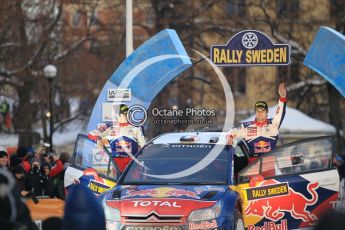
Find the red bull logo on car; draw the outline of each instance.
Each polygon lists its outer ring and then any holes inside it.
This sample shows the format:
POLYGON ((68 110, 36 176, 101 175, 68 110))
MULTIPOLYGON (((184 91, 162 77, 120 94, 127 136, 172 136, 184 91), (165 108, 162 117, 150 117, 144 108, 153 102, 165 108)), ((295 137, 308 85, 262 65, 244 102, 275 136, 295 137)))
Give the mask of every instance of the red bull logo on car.
POLYGON ((123 196, 123 198, 134 197, 138 196, 141 197, 148 197, 146 196, 152 197, 156 197, 158 195, 158 191, 155 189, 147 189, 145 190, 128 190, 126 195, 123 196))
POLYGON ((196 192, 180 189, 175 189, 168 191, 166 194, 169 196, 180 197, 185 196, 197 199, 201 198, 195 193, 196 192))
POLYGON ((287 221, 288 220, 284 219, 279 223, 271 222, 265 222, 263 226, 248 225, 248 230, 288 230, 288 226, 287 221))
POLYGON ((218 225, 216 220, 212 220, 211 222, 207 221, 203 221, 199 223, 195 223, 193 222, 189 223, 189 230, 193 230, 208 229, 215 229, 219 226, 218 225))
MULTIPOLYGON (((306 210, 308 206, 314 205, 318 199, 318 195, 316 190, 319 186, 317 182, 313 183, 309 183, 307 186, 307 190, 311 196, 310 200, 302 194, 295 191, 290 187, 288 187, 288 192, 280 196, 268 197, 263 198, 249 201, 245 209, 245 214, 263 217, 270 220, 275 222, 283 218, 286 212, 289 212, 293 218, 302 220, 304 222, 309 222, 313 223, 318 219, 315 215, 310 212, 306 210)), ((272 179, 262 183, 260 186, 265 186, 269 185, 280 184, 278 181, 272 179)))
POLYGON ((200 198, 196 192, 187 190, 174 188, 170 187, 164 187, 160 188, 151 189, 137 190, 131 190, 127 191, 127 194, 123 196, 124 198, 133 197, 152 197, 156 198, 169 197, 180 197, 184 196, 196 199, 200 198))

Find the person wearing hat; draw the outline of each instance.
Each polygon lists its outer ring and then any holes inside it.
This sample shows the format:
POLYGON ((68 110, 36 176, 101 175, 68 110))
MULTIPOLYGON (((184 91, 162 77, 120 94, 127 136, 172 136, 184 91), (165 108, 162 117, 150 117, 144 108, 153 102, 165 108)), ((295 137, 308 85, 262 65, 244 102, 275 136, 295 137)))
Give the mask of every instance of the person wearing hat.
POLYGON ((6 151, 0 151, 0 168, 7 169, 8 169, 8 159, 9 161, 8 155, 6 151))
POLYGON ((22 165, 17 165, 11 170, 14 176, 15 180, 15 187, 18 192, 22 197, 26 197, 30 195, 30 190, 31 192, 32 188, 26 176, 28 176, 27 175, 22 165))
POLYGON ((30 215, 30 212, 27 206, 21 199, 16 189, 16 183, 14 178, 12 174, 7 170, 0 168, 0 229, 2 230, 25 229, 30 230, 34 230, 38 229, 34 223, 30 215))
POLYGON ((123 171, 131 160, 134 154, 138 152, 146 143, 141 127, 135 127, 128 123, 127 114, 129 110, 128 106, 122 103, 119 107, 119 111, 117 119, 117 123, 111 124, 101 125, 98 130, 91 131, 88 135, 89 138, 98 142, 98 146, 103 147, 104 146, 108 146, 111 148, 111 152, 112 156, 121 173, 123 171))
MULTIPOLYGON (((105 230, 106 226, 105 213, 101 203, 92 192, 89 188, 82 184, 78 184, 72 187, 65 204, 64 215, 62 222, 62 230, 105 230)), ((112 227, 108 229, 116 229, 112 227)))
POLYGON ((336 165, 340 180, 339 187, 339 192, 337 201, 336 205, 336 209, 339 210, 345 210, 345 152, 344 152, 340 154, 336 154, 333 158, 333 165, 336 165))
POLYGON ((12 153, 14 154, 11 154, 9 162, 10 170, 12 170, 15 166, 20 165, 22 166, 22 161, 16 153, 12 153))
POLYGON ((29 161, 29 153, 27 148, 23 147, 19 147, 17 150, 17 154, 22 161, 22 165, 26 173, 29 173, 31 168, 29 161))
POLYGON ((274 117, 269 119, 267 118, 268 114, 268 106, 266 102, 262 101, 256 102, 254 108, 256 117, 254 121, 245 122, 238 127, 230 130, 227 135, 227 145, 233 145, 235 139, 244 139, 250 151, 249 164, 255 160, 263 154, 271 151, 275 148, 278 137, 280 127, 283 121, 285 115, 286 105, 286 100, 287 92, 285 84, 281 83, 279 86, 278 92, 280 97, 276 111, 274 117))
POLYGON ((57 177, 63 172, 64 168, 64 163, 61 161, 60 156, 61 154, 57 152, 53 152, 51 155, 53 160, 54 166, 53 165, 49 174, 50 177, 53 178, 57 177))

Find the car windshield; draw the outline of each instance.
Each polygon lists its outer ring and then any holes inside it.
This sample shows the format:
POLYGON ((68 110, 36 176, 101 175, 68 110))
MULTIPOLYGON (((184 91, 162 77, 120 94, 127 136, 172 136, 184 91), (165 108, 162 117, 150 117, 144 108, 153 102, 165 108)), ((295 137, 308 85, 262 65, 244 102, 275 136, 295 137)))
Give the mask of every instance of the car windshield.
POLYGON ((127 172, 123 177, 122 184, 226 184, 228 179, 229 153, 223 146, 219 155, 214 159, 207 155, 213 148, 215 144, 152 144, 147 146, 138 154, 137 159, 141 164, 133 162, 127 172), (190 168, 198 163, 205 158, 209 164, 206 166, 200 168, 200 170, 192 174, 177 178, 166 179, 158 178, 147 175, 147 174, 160 175, 170 175, 190 168))

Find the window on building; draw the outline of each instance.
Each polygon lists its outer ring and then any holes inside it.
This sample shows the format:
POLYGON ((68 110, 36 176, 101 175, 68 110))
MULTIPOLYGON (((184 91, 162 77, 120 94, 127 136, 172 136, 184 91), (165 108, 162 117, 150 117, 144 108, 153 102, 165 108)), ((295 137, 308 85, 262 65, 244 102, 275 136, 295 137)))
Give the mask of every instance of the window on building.
POLYGON ((245 16, 246 10, 245 0, 228 0, 226 4, 226 8, 228 15, 235 16, 245 16))
POLYGON ((224 69, 224 73, 228 81, 234 96, 238 96, 243 95, 246 93, 246 75, 245 68, 243 67, 225 67, 224 69))
POLYGON ((90 48, 91 53, 96 54, 100 54, 101 49, 101 45, 99 41, 95 39, 91 41, 90 48))
POLYGON ((279 79, 282 79, 289 84, 297 83, 297 82, 301 81, 300 74, 300 64, 298 63, 292 63, 288 66, 285 66, 279 67, 279 79))
POLYGON ((91 14, 90 20, 90 24, 94 29, 98 29, 99 27, 98 13, 99 12, 95 11, 91 14))
POLYGON ((300 64, 298 63, 292 63, 290 66, 290 71, 288 80, 295 83, 295 82, 299 82, 301 80, 300 77, 300 64))
POLYGON ((288 0, 290 1, 282 0, 276 0, 276 9, 277 17, 282 18, 294 18, 298 17, 299 5, 299 0, 288 0))
POLYGON ((72 27, 74 28, 78 28, 80 24, 81 18, 81 13, 77 11, 73 14, 72 23, 72 27))

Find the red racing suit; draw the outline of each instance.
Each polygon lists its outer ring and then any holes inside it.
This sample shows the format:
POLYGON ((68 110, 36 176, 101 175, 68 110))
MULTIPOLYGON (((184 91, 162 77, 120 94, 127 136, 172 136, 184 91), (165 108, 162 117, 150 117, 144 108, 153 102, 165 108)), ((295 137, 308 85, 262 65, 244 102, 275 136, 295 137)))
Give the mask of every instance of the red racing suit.
POLYGON ((278 137, 280 127, 284 118, 286 109, 286 98, 280 98, 278 104, 274 117, 263 122, 251 121, 242 123, 239 127, 230 130, 227 135, 236 139, 244 139, 249 149, 250 153, 249 163, 252 162, 263 154, 271 151, 275 148, 278 137))

